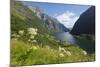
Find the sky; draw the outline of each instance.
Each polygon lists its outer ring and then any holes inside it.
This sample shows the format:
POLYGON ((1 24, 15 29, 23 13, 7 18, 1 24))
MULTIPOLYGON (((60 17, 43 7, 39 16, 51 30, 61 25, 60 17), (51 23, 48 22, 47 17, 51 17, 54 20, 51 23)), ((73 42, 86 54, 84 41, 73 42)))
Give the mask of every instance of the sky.
POLYGON ((41 8, 42 12, 50 16, 55 18, 61 23, 68 28, 72 28, 75 23, 81 14, 85 11, 91 6, 89 5, 81 5, 67 4, 62 4, 54 3, 50 3, 36 2, 31 2, 27 1, 24 3, 28 3, 26 4, 32 6, 36 6, 40 8, 41 8))

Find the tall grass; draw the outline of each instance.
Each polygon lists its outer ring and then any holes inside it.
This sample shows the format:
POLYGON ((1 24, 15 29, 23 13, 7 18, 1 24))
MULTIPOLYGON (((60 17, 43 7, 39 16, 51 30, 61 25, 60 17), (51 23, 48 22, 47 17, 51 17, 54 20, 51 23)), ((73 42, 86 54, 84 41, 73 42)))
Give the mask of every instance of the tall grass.
POLYGON ((11 64, 12 66, 16 66, 31 65, 46 64, 54 64, 63 63, 74 62, 89 61, 93 61, 95 60, 95 56, 93 54, 91 55, 84 55, 81 51, 83 50, 81 49, 80 48, 76 46, 72 46, 64 47, 65 49, 71 52, 71 56, 69 56, 63 53, 64 55, 62 58, 59 54, 63 52, 59 52, 59 50, 57 49, 52 49, 54 48, 47 46, 49 47, 41 47, 37 45, 39 44, 33 44, 25 43, 22 41, 20 41, 12 39, 11 42, 11 64))

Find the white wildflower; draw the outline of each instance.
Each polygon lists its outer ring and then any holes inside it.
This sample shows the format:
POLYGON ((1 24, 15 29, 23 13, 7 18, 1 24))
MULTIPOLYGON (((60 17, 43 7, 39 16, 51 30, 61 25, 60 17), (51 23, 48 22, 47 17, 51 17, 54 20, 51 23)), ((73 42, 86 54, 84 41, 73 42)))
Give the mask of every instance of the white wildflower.
POLYGON ((21 37, 19 36, 21 35, 16 35, 17 38, 21 37))
POLYGON ((11 36, 15 38, 21 37, 20 36, 16 34, 12 34, 11 36))
POLYGON ((87 52, 83 50, 84 51, 82 51, 84 55, 87 55, 87 52))
POLYGON ((64 52, 69 56, 71 56, 71 52, 69 51, 64 52))
POLYGON ((37 41, 36 40, 32 40, 32 42, 36 43, 37 41))
POLYGON ((32 35, 31 34, 30 39, 34 39, 34 36, 32 35))
POLYGON ((67 51, 63 48, 59 46, 59 52, 62 52, 68 55, 69 56, 71 56, 71 52, 69 51, 67 51))
POLYGON ((32 45, 31 49, 37 50, 38 48, 39 47, 33 46, 32 45))
POLYGON ((30 40, 29 38, 28 42, 32 41, 30 40))
POLYGON ((10 36, 15 37, 16 37, 16 34, 13 34, 10 36))
POLYGON ((59 46, 59 50, 60 52, 63 51, 67 51, 65 49, 59 46))
POLYGON ((18 33, 21 35, 23 35, 24 34, 24 30, 20 30, 18 33))
POLYGON ((60 57, 64 57, 64 54, 62 53, 59 54, 60 57))
POLYGON ((34 35, 37 35, 37 32, 34 32, 34 35))
POLYGON ((35 29, 35 31, 38 31, 38 29, 35 29))
POLYGON ((33 28, 28 28, 28 33, 32 35, 37 35, 37 29, 33 28))
POLYGON ((13 39, 16 41, 19 39, 15 38, 13 39))

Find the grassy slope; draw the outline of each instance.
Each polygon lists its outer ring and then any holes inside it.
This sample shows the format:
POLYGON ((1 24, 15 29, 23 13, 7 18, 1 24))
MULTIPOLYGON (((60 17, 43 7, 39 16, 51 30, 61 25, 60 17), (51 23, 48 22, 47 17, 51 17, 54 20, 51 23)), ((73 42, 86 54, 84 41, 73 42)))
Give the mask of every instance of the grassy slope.
POLYGON ((29 7, 28 9, 26 5, 25 7, 22 3, 21 5, 21 2, 14 2, 16 1, 12 2, 11 16, 11 27, 12 33, 15 32, 17 33, 19 30, 27 29, 29 27, 33 27, 38 29, 39 31, 39 33, 43 34, 48 33, 47 29, 46 29, 41 20, 36 17, 34 13, 30 10, 29 11, 29 7))
MULTIPOLYGON (((94 55, 86 55, 86 56, 81 53, 82 49, 81 49, 77 46, 75 46, 69 45, 68 44, 70 43, 57 42, 54 37, 49 35, 47 30, 42 23, 42 21, 37 18, 34 13, 31 12, 28 8, 24 6, 19 2, 14 2, 12 7, 11 18, 11 33, 18 33, 19 30, 27 29, 29 27, 37 28, 38 30, 38 34, 35 38, 37 41, 37 43, 29 44, 31 43, 20 41, 22 40, 16 40, 12 39, 11 42, 11 65, 17 66, 20 65, 28 65, 43 64, 60 63, 71 62, 86 61, 90 61, 94 60, 94 55), (58 51, 58 46, 64 47, 65 49, 70 51, 73 54, 70 56, 66 56, 68 55, 64 54, 64 57, 60 57, 59 54, 62 53, 58 51), (47 47, 45 46, 49 46, 49 48, 47 47), (41 45, 42 43, 42 47, 41 45), (68 45, 66 46, 64 45, 68 45)), ((26 38, 21 38, 24 39, 26 38)))
POLYGON ((11 52, 12 50, 11 55, 11 65, 17 66, 24 65, 30 65, 45 64, 52 64, 57 63, 55 64, 59 63, 72 62, 90 61, 94 61, 95 57, 94 59, 94 54, 88 55, 84 55, 81 51, 83 50, 81 49, 77 46, 70 46, 64 47, 64 48, 69 50, 70 51, 72 55, 70 56, 69 56, 65 54, 64 53, 64 57, 61 57, 59 54, 63 52, 59 52, 58 49, 54 49, 50 47, 51 48, 45 47, 41 47, 37 45, 39 44, 32 44, 32 45, 28 43, 24 43, 23 41, 17 41, 13 39, 12 38, 11 45, 11 49, 12 47, 11 52))

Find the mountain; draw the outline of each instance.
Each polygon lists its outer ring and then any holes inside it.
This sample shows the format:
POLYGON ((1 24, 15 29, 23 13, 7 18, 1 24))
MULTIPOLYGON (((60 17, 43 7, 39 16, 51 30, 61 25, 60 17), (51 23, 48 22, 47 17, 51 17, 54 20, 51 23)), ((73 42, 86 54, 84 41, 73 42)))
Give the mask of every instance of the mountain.
POLYGON ((68 29, 63 25, 57 21, 58 20, 54 18, 47 15, 41 12, 43 11, 38 7, 34 6, 34 8, 32 5, 32 7, 25 5, 22 1, 18 1, 12 0, 11 5, 11 19, 12 23, 11 21, 11 27, 12 33, 18 33, 19 29, 20 30, 26 29, 30 27, 37 28, 39 31, 39 33, 46 34, 46 33, 55 32, 59 32, 68 31, 68 29))
POLYGON ((43 21, 44 25, 50 30, 54 31, 55 32, 66 32, 70 30, 67 28, 56 19, 56 18, 48 16, 47 14, 43 13, 41 8, 34 6, 32 6, 28 5, 27 4, 27 3, 24 4, 27 5, 28 6, 29 9, 33 11, 34 15, 35 13, 36 15, 39 19, 43 21))
POLYGON ((95 6, 91 6, 91 7, 87 9, 84 13, 80 15, 80 17, 76 22, 74 26, 71 31, 71 34, 77 35, 82 34, 95 34, 95 6))
POLYGON ((18 1, 12 0, 11 5, 11 27, 12 33, 18 33, 19 30, 26 30, 26 29, 31 27, 36 28, 40 31, 38 32, 44 34, 47 33, 48 33, 48 32, 43 23, 40 19, 36 16, 35 15, 27 6, 23 5, 21 1, 18 1))

